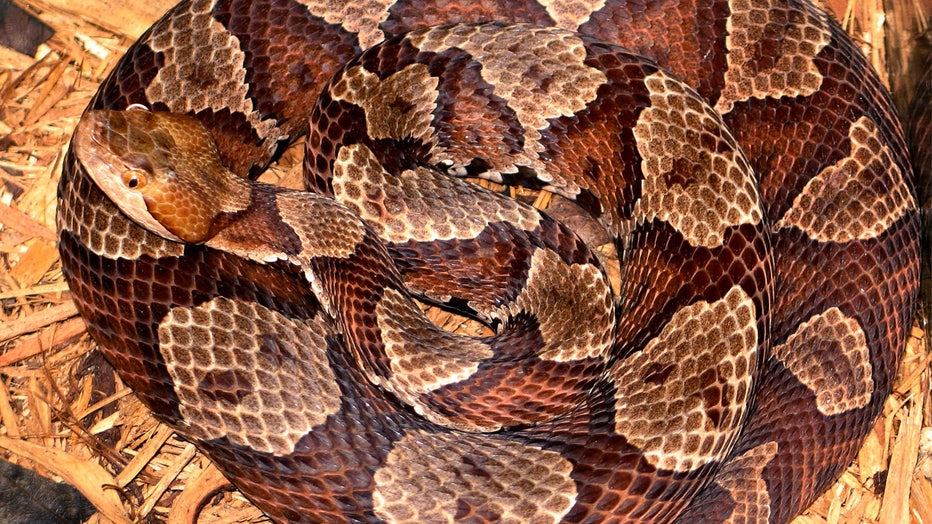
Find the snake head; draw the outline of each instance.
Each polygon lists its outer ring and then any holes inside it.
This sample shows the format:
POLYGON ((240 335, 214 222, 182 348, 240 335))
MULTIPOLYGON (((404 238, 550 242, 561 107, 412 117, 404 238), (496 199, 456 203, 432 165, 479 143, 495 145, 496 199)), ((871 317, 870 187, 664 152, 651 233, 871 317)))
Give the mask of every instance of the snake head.
POLYGON ((248 206, 248 192, 236 187, 239 178, 224 167, 211 134, 199 121, 186 115, 130 109, 124 111, 96 110, 85 113, 76 128, 72 142, 78 159, 88 174, 121 211, 145 229, 169 240, 192 243, 204 243, 213 235, 218 218, 224 214, 248 206))

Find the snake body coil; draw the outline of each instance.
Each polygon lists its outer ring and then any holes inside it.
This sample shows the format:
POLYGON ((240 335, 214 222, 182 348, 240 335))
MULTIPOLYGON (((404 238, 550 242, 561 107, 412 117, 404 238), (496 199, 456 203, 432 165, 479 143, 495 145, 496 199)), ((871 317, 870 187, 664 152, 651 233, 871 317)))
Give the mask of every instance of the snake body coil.
POLYGON ((480 3, 369 0, 361 5, 309 1, 181 2, 135 44, 106 81, 77 128, 59 189, 62 264, 78 306, 105 355, 153 412, 204 451, 242 492, 278 522, 422 522, 785 522, 807 506, 850 462, 885 401, 910 327, 918 283, 918 220, 913 178, 897 117, 876 77, 836 23, 807 3, 770 1, 670 2, 492 0, 480 3), (584 239, 546 213, 468 183, 464 175, 541 188, 569 200, 604 228, 620 259, 620 284, 612 290, 598 257, 584 239), (305 193, 251 181, 283 145, 306 133, 305 193), (486 337, 456 336, 429 323, 415 300, 455 309, 495 329, 486 337))

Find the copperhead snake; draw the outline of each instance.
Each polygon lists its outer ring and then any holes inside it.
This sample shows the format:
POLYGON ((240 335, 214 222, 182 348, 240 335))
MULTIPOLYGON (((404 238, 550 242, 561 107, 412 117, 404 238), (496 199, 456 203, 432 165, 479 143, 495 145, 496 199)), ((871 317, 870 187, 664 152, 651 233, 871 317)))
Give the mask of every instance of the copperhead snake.
POLYGON ((856 48, 829 17, 808 3, 775 1, 669 2, 492 0, 476 3, 370 0, 363 2, 183 1, 140 38, 105 81, 76 129, 60 185, 59 226, 63 269, 80 312, 105 355, 154 414, 204 451, 242 492, 277 522, 785 522, 809 505, 851 461, 886 399, 911 324, 919 278, 917 201, 900 125, 885 91, 856 48), (606 230, 619 256, 620 284, 612 290, 600 259, 585 241, 550 215, 466 182, 467 176, 543 189, 572 202, 606 230), (305 193, 252 182, 283 146, 305 135, 305 193), (417 301, 457 310, 494 328, 486 338, 454 335, 427 322, 417 301))

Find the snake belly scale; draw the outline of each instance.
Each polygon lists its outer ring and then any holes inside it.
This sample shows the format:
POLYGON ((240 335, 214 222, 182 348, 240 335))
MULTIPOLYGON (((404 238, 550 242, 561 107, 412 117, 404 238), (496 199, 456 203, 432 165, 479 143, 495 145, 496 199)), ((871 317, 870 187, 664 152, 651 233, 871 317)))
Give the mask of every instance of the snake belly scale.
POLYGON ((81 313, 105 355, 154 414, 203 450, 241 491, 277 522, 785 522, 806 507, 850 462, 888 395, 914 311, 918 281, 918 217, 913 178, 897 117, 882 86, 848 38, 828 16, 807 3, 755 0, 669 2, 492 0, 480 2, 183 1, 142 36, 108 77, 76 129, 60 186, 59 222, 63 268, 81 313), (566 199, 606 230, 620 257, 620 284, 612 290, 599 260, 584 239, 547 213, 465 182, 466 175, 539 188, 566 199), (281 147, 305 135, 305 192, 253 182, 281 147), (488 337, 467 337, 444 331, 424 318, 418 300, 457 310, 494 328, 488 337))

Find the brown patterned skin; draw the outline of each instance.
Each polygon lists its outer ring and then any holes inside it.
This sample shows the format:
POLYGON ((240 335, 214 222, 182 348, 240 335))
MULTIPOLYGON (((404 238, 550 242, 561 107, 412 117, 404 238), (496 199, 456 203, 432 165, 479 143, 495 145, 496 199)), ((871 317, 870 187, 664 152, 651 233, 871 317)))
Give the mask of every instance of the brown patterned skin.
POLYGON ((910 105, 907 121, 908 135, 913 162, 916 169, 922 210, 923 222, 922 232, 923 236, 922 277, 921 295, 927 324, 932 317, 932 255, 929 251, 932 247, 932 111, 928 110, 932 102, 932 35, 927 34, 919 40, 916 50, 917 61, 922 64, 918 81, 916 85, 916 94, 910 105))
MULTIPOLYGON (((312 121, 306 158, 308 184, 360 214, 385 214, 411 224, 418 202, 448 189, 439 181, 415 199, 393 198, 392 191, 433 161, 444 171, 541 185, 574 200, 611 230, 622 259, 622 278, 615 305, 619 318, 605 372, 586 400, 553 419, 493 433, 463 431, 423 418, 424 404, 406 410, 393 365, 357 363, 358 341, 404 332, 335 310, 336 296, 353 297, 372 282, 336 284, 344 272, 360 276, 373 258, 391 256, 408 286, 426 297, 468 307, 478 318, 495 321, 494 299, 444 288, 411 253, 430 252, 442 267, 452 266, 462 252, 520 272, 483 280, 481 271, 453 273, 457 279, 503 290, 502 282, 534 280, 534 252, 520 245, 490 258, 481 249, 499 245, 491 230, 521 230, 512 223, 454 232, 433 226, 403 228, 368 226, 374 238, 320 258, 321 285, 308 292, 306 275, 286 260, 260 262, 226 247, 173 242, 127 219, 85 171, 90 161, 70 150, 61 184, 59 214, 63 267, 89 329, 111 361, 154 413, 202 448, 246 495, 277 521, 424 522, 787 521, 830 484, 851 459, 887 396, 913 313, 918 283, 918 222, 913 177, 891 103, 862 58, 834 23, 808 5, 759 2, 609 2, 591 12, 582 2, 489 1, 480 4, 368 1, 351 13, 340 3, 274 1, 179 4, 129 51, 99 92, 91 108, 124 109, 132 103, 195 115, 211 132, 223 163, 237 174, 256 174, 282 143, 297 138, 312 121), (707 107, 667 73, 621 49, 571 34, 546 32, 490 42, 473 27, 433 30, 380 46, 342 69, 316 107, 312 100, 339 66, 385 36, 442 22, 523 22, 562 27, 625 46, 690 81, 707 107), (368 102, 400 91, 406 95, 382 110, 368 102), (519 68, 505 58, 511 54, 528 57, 519 68), (385 190, 366 184, 380 176, 385 190)), ((170 220, 169 234, 201 241, 202 229, 170 220)), ((541 372, 544 382, 563 383, 574 378, 541 372)), ((476 196, 472 209, 487 212, 489 201, 476 196)), ((437 399, 463 399, 446 390, 437 399)))

